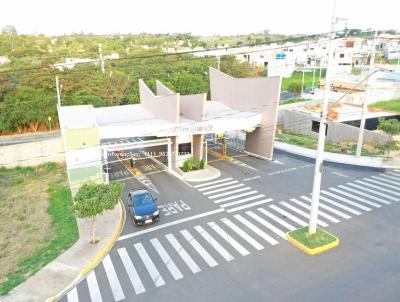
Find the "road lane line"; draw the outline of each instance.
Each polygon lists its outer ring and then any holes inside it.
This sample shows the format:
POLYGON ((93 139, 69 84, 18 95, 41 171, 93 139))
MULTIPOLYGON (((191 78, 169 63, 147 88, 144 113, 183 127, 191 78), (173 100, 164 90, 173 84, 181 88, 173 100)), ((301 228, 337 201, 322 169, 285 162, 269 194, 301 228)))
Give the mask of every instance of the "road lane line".
POLYGON ((372 178, 377 179, 386 183, 395 184, 393 185, 397 186, 398 189, 400 189, 399 186, 400 186, 400 182, 393 181, 389 179, 382 177, 375 176, 371 176, 372 178))
POLYGON ((257 210, 262 213, 266 216, 278 223, 286 228, 291 231, 291 230, 295 230, 296 228, 285 221, 263 208, 258 208, 257 210))
POLYGON ((279 236, 286 240, 286 234, 282 231, 264 219, 259 216, 255 213, 251 211, 246 211, 246 214, 261 224, 266 227, 270 230, 275 233, 279 236))
POLYGON ((92 302, 101 302, 103 301, 102 298, 98 284, 95 273, 93 270, 86 278, 90 296, 92 302))
POLYGON ((242 199, 235 201, 223 204, 219 205, 224 208, 227 207, 243 203, 249 201, 262 198, 266 196, 264 194, 260 194, 255 196, 254 196, 243 199, 242 199))
POLYGON ((102 262, 112 291, 114 298, 115 301, 120 301, 126 298, 125 297, 121 285, 119 281, 114 267, 110 257, 109 253, 103 260, 102 262))
POLYGON ((252 189, 249 187, 244 187, 246 188, 242 188, 235 190, 234 190, 227 192, 222 193, 214 195, 208 196, 209 199, 213 199, 224 196, 229 195, 235 194, 236 193, 245 191, 250 190, 252 189))
MULTIPOLYGON (((323 190, 321 190, 321 194, 322 193, 325 195, 327 195, 341 201, 366 211, 371 211, 372 209, 358 203, 352 201, 346 198, 339 196, 336 194, 323 190)), ((325 200, 327 199, 325 199, 321 197, 321 199, 325 200)))
POLYGON ((219 192, 230 190, 235 188, 242 187, 245 185, 243 184, 238 184, 234 185, 226 187, 213 190, 212 191, 202 192, 203 195, 208 195, 219 192))
POLYGON ((336 188, 331 188, 329 189, 339 194, 349 197, 358 201, 369 205, 377 208, 381 207, 381 205, 374 202, 369 201, 359 197, 353 194, 351 194, 347 192, 340 190, 336 188))
POLYGON ((275 245, 279 243, 279 242, 256 226, 249 221, 245 218, 238 214, 237 214, 233 216, 243 224, 255 233, 272 245, 275 245))
POLYGON ((216 261, 203 247, 189 232, 189 231, 185 229, 180 231, 181 233, 184 237, 198 253, 203 259, 210 267, 214 267, 218 265, 216 261))
POLYGON ((269 207, 271 208, 282 215, 290 219, 296 223, 302 226, 306 226, 307 224, 307 223, 300 219, 288 212, 280 208, 275 205, 270 205, 269 207))
POLYGON ((234 260, 234 257, 216 241, 212 236, 199 225, 198 225, 194 227, 197 232, 217 251, 226 261, 230 261, 234 260))
POLYGON ((134 289, 136 294, 140 294, 146 291, 141 280, 130 258, 126 249, 127 248, 120 248, 117 250, 125 269, 128 275, 128 277, 134 289))
POLYGON ((207 224, 219 235, 224 239, 243 256, 246 256, 250 254, 248 250, 246 249, 238 242, 232 237, 228 234, 218 225, 216 223, 212 221, 207 224))
POLYGON ((267 203, 273 200, 272 198, 268 198, 268 199, 263 200, 251 203, 250 203, 240 206, 233 208, 228 209, 227 212, 230 213, 231 213, 244 209, 256 206, 258 205, 267 203))
POLYGON ((393 201, 398 201, 398 199, 388 195, 380 192, 375 189, 375 190, 368 188, 367 188, 364 186, 359 185, 351 183, 347 183, 347 185, 357 188, 370 193, 383 197, 389 199, 393 201))
POLYGON ((78 294, 77 289, 75 286, 73 289, 68 292, 67 297, 68 302, 79 302, 78 294))
POLYGON ((374 179, 372 179, 364 178, 365 181, 371 182, 376 184, 381 185, 388 188, 396 190, 400 190, 400 189, 399 185, 394 186, 384 182, 374 179))
POLYGON ((222 202, 231 200, 246 196, 251 195, 259 192, 256 190, 252 190, 254 191, 250 191, 232 196, 216 200, 212 201, 215 203, 220 203, 222 202))
POLYGON ((180 256, 182 259, 187 265, 192 272, 194 275, 202 270, 199 267, 182 246, 172 234, 171 234, 164 235, 180 256))
POLYGON ((229 227, 240 236, 256 249, 258 250, 262 250, 264 247, 258 242, 253 238, 237 226, 228 219, 226 218, 221 219, 221 221, 229 227))
POLYGON ((225 211, 225 209, 221 208, 215 210, 202 213, 188 217, 177 220, 171 222, 153 226, 150 228, 132 233, 124 235, 119 237, 118 241, 121 241, 130 238, 138 236, 158 230, 189 221, 201 218, 219 213, 225 211))
MULTIPOLYGON (((371 188, 379 190, 384 192, 389 193, 396 196, 400 196, 400 192, 396 192, 388 189, 383 188, 379 186, 374 185, 363 181, 357 180, 355 181, 358 183, 364 185, 371 188)), ((398 198, 394 200, 396 200, 396 201, 400 201, 399 200, 398 198)))
POLYGON ((135 243, 134 246, 137 252, 148 272, 156 287, 159 287, 165 285, 165 282, 148 254, 145 249, 142 243, 135 243))
POLYGON ((239 182, 238 180, 233 180, 235 181, 231 181, 220 184, 210 186, 206 187, 199 188, 198 191, 200 191, 200 192, 209 190, 222 187, 227 186, 233 184, 235 184, 239 182))
POLYGON ((351 188, 341 185, 339 185, 339 187, 346 190, 357 194, 361 196, 363 196, 370 199, 380 202, 384 204, 391 204, 391 202, 387 201, 377 197, 370 195, 372 194, 367 194, 364 192, 357 190, 353 188, 351 188))
POLYGON ((169 255, 161 244, 160 241, 156 238, 154 238, 150 240, 150 241, 162 260, 168 269, 175 280, 183 279, 183 275, 169 255))
MULTIPOLYGON (((336 218, 318 209, 318 215, 327 219, 333 222, 334 223, 338 223, 341 221, 336 218)), ((291 201, 304 208, 308 210, 311 210, 311 206, 304 203, 294 198, 291 199, 291 201)))
MULTIPOLYGON (((283 201, 279 203, 281 204, 294 212, 295 212, 300 215, 308 219, 309 219, 309 214, 297 208, 292 205, 291 205, 286 202, 283 201)), ((326 227, 329 225, 323 221, 322 221, 319 219, 317 219, 318 224, 322 226, 322 227, 326 227)))
MULTIPOLYGON (((350 219, 351 217, 351 216, 346 214, 331 207, 327 205, 323 204, 320 201, 319 205, 320 207, 329 211, 341 217, 346 219, 350 219)), ((305 196, 301 196, 300 198, 309 202, 310 203, 313 201, 309 198, 305 196)))
POLYGON ((226 179, 222 179, 201 184, 193 186, 193 188, 198 188, 210 185, 219 183, 232 180, 234 178, 224 178, 226 179))

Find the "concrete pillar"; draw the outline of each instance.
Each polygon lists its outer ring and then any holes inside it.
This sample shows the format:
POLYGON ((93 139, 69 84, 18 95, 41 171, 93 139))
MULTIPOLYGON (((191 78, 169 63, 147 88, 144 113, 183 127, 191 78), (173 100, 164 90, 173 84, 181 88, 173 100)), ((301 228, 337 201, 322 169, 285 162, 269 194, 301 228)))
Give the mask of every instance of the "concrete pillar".
POLYGON ((177 142, 177 138, 176 136, 172 136, 171 138, 170 136, 171 141, 170 154, 171 152, 169 159, 171 162, 171 169, 175 170, 177 167, 178 146, 177 142))
POLYGON ((194 159, 201 160, 203 156, 202 151, 204 136, 205 135, 199 134, 192 136, 193 148, 192 152, 193 156, 194 159))

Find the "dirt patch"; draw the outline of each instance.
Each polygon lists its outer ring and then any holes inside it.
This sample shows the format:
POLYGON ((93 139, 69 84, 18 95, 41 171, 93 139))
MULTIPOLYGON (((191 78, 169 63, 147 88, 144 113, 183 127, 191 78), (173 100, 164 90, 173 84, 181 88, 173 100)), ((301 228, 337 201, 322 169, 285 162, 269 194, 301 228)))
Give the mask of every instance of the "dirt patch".
POLYGON ((47 189, 47 185, 49 181, 61 182, 65 183, 65 173, 62 166, 53 167, 47 171, 46 166, 38 168, 19 168, 7 170, 0 170, 0 278, 0 282, 4 280, 5 276, 14 270, 22 260, 31 255, 33 252, 42 247, 54 236, 51 226, 51 218, 47 211, 49 205, 47 189))

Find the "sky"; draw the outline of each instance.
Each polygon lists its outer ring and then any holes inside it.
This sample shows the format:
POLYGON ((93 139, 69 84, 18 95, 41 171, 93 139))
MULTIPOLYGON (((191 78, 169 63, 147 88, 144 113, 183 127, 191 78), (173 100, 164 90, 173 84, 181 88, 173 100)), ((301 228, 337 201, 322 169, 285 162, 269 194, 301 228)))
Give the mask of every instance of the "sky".
MULTIPOLYGON (((165 33, 188 32, 198 35, 228 35, 243 34, 268 30, 272 33, 293 34, 305 34, 329 32, 334 0, 229 0, 112 0, 3 0, 0 5, 0 28, 6 25, 12 25, 16 28, 18 33, 29 34, 61 35, 80 32, 97 34, 126 33, 165 33)), ((395 29, 400 30, 400 0, 337 0, 336 15, 342 18, 348 18, 348 27, 355 28, 395 29)))

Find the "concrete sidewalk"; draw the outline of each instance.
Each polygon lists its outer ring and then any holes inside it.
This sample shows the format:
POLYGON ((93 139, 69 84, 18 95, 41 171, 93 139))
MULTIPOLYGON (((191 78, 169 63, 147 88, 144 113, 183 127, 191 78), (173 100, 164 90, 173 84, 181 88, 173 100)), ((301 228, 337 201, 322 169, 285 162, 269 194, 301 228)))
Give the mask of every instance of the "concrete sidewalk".
MULTIPOLYGON (((346 164, 359 166, 363 166, 377 168, 400 168, 400 160, 385 161, 385 158, 381 157, 370 157, 366 156, 358 157, 351 155, 335 153, 328 152, 324 152, 324 161, 346 164)), ((298 155, 310 158, 316 158, 316 150, 315 150, 294 145, 275 141, 274 144, 275 149, 298 155)))
POLYGON ((114 209, 106 212, 96 218, 96 238, 100 241, 96 244, 89 244, 91 237, 91 220, 87 219, 78 219, 79 239, 73 246, 19 286, 12 290, 10 294, 0 298, 0 302, 35 302, 52 301, 62 293, 67 291, 90 271, 93 267, 97 265, 108 252, 119 235, 124 221, 124 209, 122 203, 119 203, 114 209))

